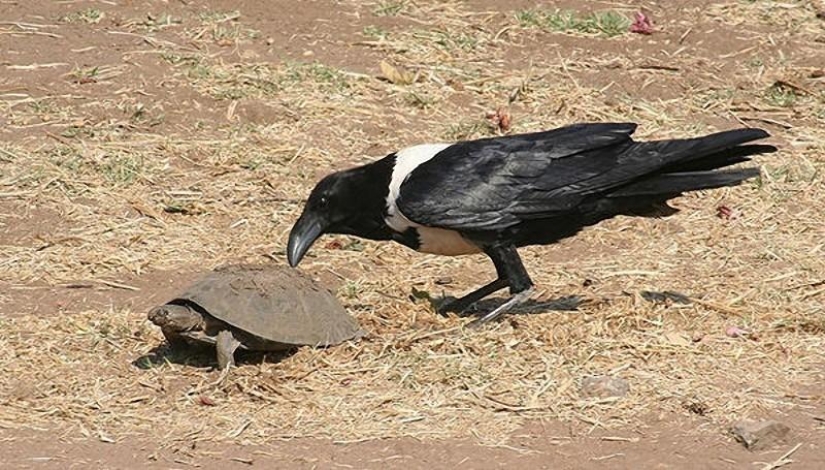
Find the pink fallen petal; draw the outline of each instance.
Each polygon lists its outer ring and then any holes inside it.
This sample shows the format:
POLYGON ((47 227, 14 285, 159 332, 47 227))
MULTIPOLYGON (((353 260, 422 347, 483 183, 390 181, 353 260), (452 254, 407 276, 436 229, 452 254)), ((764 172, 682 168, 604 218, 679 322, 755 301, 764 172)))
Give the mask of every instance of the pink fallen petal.
POLYGON ((751 335, 750 331, 740 328, 736 326, 729 326, 726 330, 726 335, 733 338, 741 337, 751 335))
POLYGON ((717 207, 717 217, 726 220, 734 220, 738 218, 738 211, 726 205, 721 205, 717 207))
POLYGON ((653 33, 653 27, 651 19, 643 12, 636 12, 635 15, 635 19, 633 23, 630 27, 630 32, 641 34, 648 35, 653 33))

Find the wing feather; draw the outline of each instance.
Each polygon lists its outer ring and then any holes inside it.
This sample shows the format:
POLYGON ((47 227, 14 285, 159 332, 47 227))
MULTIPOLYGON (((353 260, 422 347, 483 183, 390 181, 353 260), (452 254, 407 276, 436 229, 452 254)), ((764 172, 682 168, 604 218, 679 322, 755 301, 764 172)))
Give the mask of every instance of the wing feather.
POLYGON ((422 225, 463 230, 495 230, 514 225, 536 213, 548 214, 569 210, 583 198, 582 190, 588 182, 615 170, 624 151, 633 145, 631 136, 637 125, 630 123, 612 124, 579 124, 543 132, 457 143, 444 149, 431 159, 417 167, 401 185, 396 205, 408 219, 422 225))

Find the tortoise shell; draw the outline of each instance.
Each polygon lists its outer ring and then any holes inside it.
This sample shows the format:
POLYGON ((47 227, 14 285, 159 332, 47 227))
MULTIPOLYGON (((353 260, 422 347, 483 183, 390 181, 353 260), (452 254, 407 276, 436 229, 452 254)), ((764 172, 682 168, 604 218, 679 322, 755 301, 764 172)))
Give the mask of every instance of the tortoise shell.
POLYGON ((296 269, 283 266, 242 264, 224 266, 216 269, 190 286, 170 303, 188 303, 201 312, 210 315, 236 329, 264 340, 290 345, 330 346, 364 335, 355 319, 351 317, 332 293, 296 269))

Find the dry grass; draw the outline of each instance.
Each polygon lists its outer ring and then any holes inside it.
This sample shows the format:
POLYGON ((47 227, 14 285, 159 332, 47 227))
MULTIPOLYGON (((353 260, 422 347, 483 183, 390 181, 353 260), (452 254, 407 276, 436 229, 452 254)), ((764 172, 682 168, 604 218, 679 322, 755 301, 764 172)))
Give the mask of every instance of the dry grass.
MULTIPOLYGON (((769 127, 783 151, 760 159, 765 174, 759 183, 684 197, 675 203, 684 211, 668 220, 618 218, 553 247, 523 250, 543 301, 573 294, 586 301, 577 311, 555 312, 542 302, 529 309, 537 315, 515 315, 483 332, 465 332, 459 319, 438 317, 426 303, 410 301, 412 287, 437 295, 467 291, 493 273, 481 258, 446 259, 414 254, 401 247, 340 238, 344 250, 319 242, 303 269, 340 280, 342 300, 372 334, 364 341, 324 351, 304 349, 276 363, 253 358, 220 383, 207 358, 159 350, 163 337, 145 321, 145 312, 120 308, 67 315, 16 316, 14 289, 0 295, 0 369, 0 426, 52 429, 115 440, 162 431, 169 446, 184 446, 194 440, 231 439, 253 442, 304 436, 328 436, 341 441, 393 436, 469 437, 500 444, 527 418, 579 420, 596 427, 641 422, 645 413, 690 413, 688 403, 701 403, 708 419, 721 426, 737 415, 762 415, 800 406, 798 388, 821 379, 825 329, 822 241, 825 90, 804 60, 780 53, 772 36, 755 36, 726 58, 697 46, 656 55, 644 36, 582 37, 521 25, 515 11, 479 11, 464 2, 352 2, 363 17, 351 43, 375 63, 365 69, 346 68, 331 51, 282 61, 267 59, 262 27, 242 12, 180 12, 129 16, 121 31, 143 37, 126 58, 143 57, 166 89, 133 80, 122 62, 58 66, 64 90, 51 94, 0 85, 1 109, 9 118, 8 143, 0 144, 0 280, 15 287, 99 280, 110 282, 146 272, 211 267, 231 261, 282 261, 286 235, 306 193, 322 173, 378 156, 400 146, 435 139, 469 138, 496 133, 483 116, 500 106, 510 107, 516 133, 586 120, 632 120, 640 123, 640 137, 661 139, 745 124, 769 127), (616 374, 630 381, 632 393, 620 401, 585 401, 578 396, 578 381, 590 374, 616 374), (637 296, 644 290, 678 290, 699 299, 693 305, 655 305, 637 296), (379 58, 416 73, 416 82, 400 86, 377 78, 379 58), (757 339, 727 337, 724 330, 733 325, 754 331, 757 339), (716 216, 722 204, 734 210, 730 221, 716 216), (447 287, 433 283, 445 275, 453 278, 447 287), (183 107, 189 119, 173 117, 183 107)), ((661 20, 673 43, 722 25, 746 36, 754 28, 782 26, 784 40, 808 44, 821 32, 801 5, 765 12, 771 2, 743 2, 702 11, 702 23, 693 26, 661 20)), ((58 33, 52 28, 27 26, 8 30, 58 33)), ((97 25, 86 11, 72 25, 97 25)))

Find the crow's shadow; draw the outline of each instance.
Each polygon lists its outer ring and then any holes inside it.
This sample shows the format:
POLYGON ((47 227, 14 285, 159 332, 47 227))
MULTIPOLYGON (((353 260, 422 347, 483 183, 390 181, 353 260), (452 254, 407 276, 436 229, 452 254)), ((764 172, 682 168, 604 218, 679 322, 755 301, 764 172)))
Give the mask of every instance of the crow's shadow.
MULTIPOLYGON (((546 313, 550 311, 576 311, 582 305, 586 303, 586 299, 576 295, 572 295, 544 301, 539 301, 531 298, 507 314, 517 315, 546 313)), ((493 310, 508 300, 508 298, 504 297, 502 298, 493 298, 481 300, 463 312, 458 314, 462 316, 473 316, 485 314, 493 310)), ((440 315, 445 316, 458 313, 441 311, 440 307, 456 299, 454 296, 445 296, 432 299, 433 306, 440 315)))
MULTIPOLYGON (((166 342, 163 342, 145 354, 131 362, 134 367, 145 370, 152 369, 167 363, 171 363, 189 366, 196 368, 217 368, 217 361, 215 348, 206 346, 188 345, 177 345, 173 346, 166 342)), ((238 350, 235 354, 236 365, 251 364, 260 364, 261 362, 278 363, 298 352, 296 347, 287 350, 279 351, 258 351, 238 350)))

